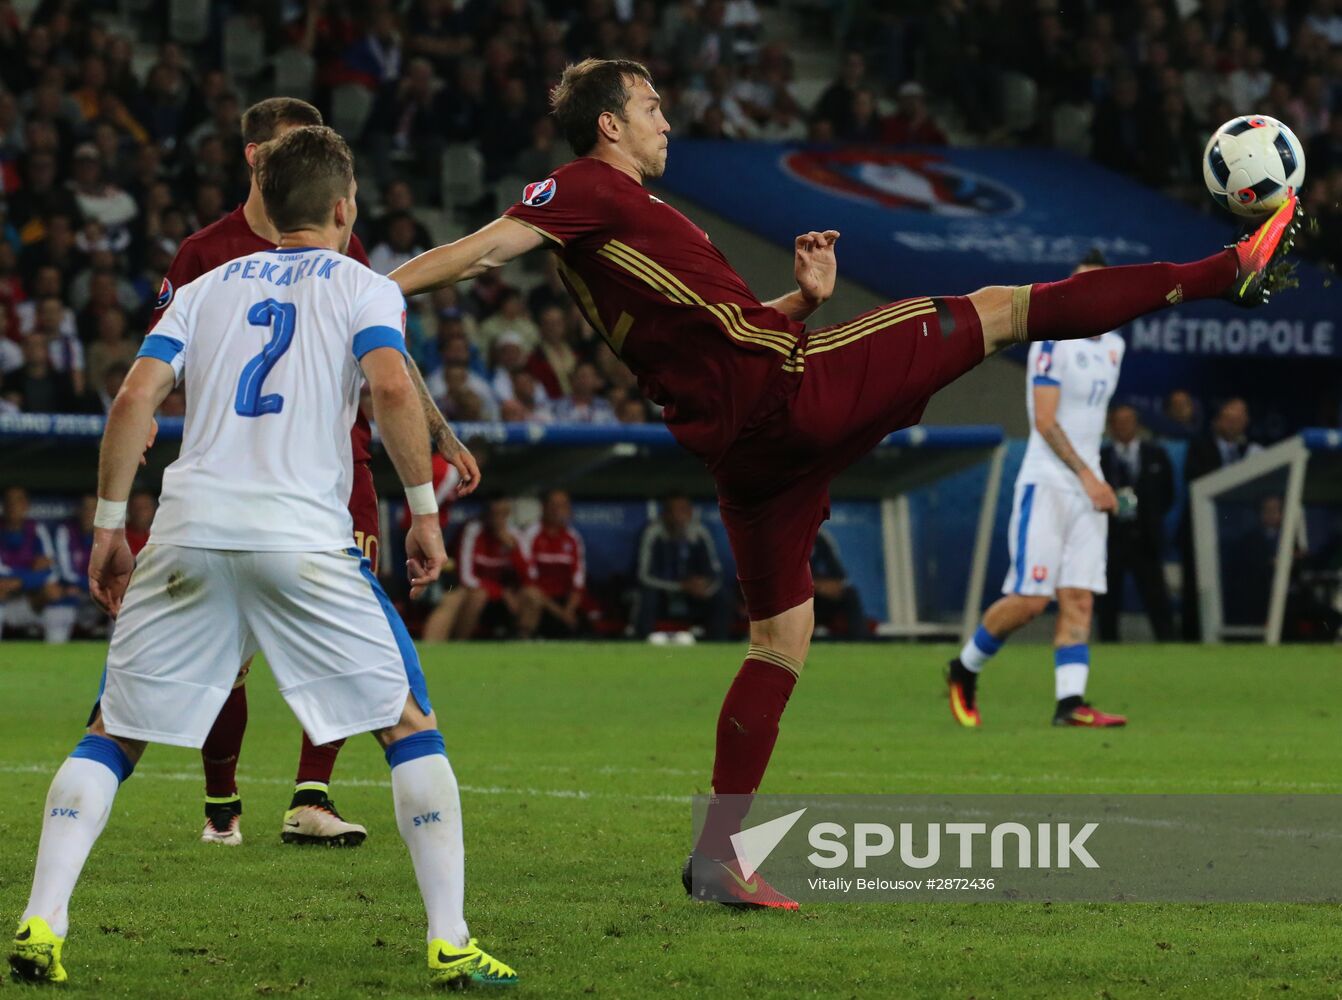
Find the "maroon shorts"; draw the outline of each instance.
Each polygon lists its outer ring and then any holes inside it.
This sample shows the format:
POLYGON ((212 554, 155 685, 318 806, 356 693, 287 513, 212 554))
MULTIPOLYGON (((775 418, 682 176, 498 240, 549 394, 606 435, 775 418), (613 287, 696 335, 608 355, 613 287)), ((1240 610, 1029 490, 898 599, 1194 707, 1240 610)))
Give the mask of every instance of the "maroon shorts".
POLYGON ((376 571, 378 564, 379 529, 380 525, 378 499, 370 466, 367 462, 356 461, 353 465, 353 481, 349 503, 349 509, 352 516, 355 542, 376 571))
POLYGON ((976 311, 966 297, 909 299, 873 310, 850 322, 808 332, 798 370, 783 373, 785 388, 762 405, 714 468, 721 514, 731 544, 751 621, 770 618, 814 596, 809 561, 818 528, 829 515, 829 485, 833 478, 871 450, 890 432, 918 423, 931 395, 983 361, 983 334, 976 311))

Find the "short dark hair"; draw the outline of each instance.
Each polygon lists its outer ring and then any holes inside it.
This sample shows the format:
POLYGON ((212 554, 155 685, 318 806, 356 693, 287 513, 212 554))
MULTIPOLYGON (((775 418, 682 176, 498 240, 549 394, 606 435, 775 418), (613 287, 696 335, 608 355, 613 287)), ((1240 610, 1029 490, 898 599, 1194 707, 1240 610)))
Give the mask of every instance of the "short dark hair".
POLYGON ((324 125, 322 113, 310 103, 296 98, 284 97, 272 97, 253 104, 241 116, 241 131, 245 144, 261 144, 273 140, 281 125, 302 126, 324 125))
POLYGON ((262 145, 256 160, 259 185, 267 215, 282 234, 311 226, 320 227, 328 225, 333 204, 348 195, 353 178, 353 157, 347 144, 339 134, 326 126, 304 126, 262 145))
POLYGON ((1093 247, 1079 263, 1078 266, 1108 267, 1108 262, 1103 250, 1098 247, 1093 247))
POLYGON ((552 111, 562 133, 576 155, 586 155, 596 146, 598 134, 596 121, 602 113, 610 112, 621 118, 629 96, 625 78, 633 77, 652 82, 651 74, 643 64, 633 60, 588 58, 566 67, 559 82, 551 94, 552 111))

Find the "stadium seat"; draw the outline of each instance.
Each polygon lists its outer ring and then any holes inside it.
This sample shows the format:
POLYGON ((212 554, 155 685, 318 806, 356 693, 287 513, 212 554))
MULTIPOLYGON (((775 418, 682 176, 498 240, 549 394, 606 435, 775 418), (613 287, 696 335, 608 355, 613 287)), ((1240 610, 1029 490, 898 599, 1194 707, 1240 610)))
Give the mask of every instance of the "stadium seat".
POLYGON ((210 0, 169 0, 169 34, 173 40, 189 46, 197 45, 205 41, 209 33, 210 17, 210 0))
POLYGON ((223 29, 223 58, 225 70, 234 80, 247 80, 257 75, 265 66, 264 35, 260 24, 250 17, 234 16, 228 19, 223 29))
POLYGON ((296 49, 287 48, 280 51, 274 59, 275 79, 275 93, 305 100, 311 100, 316 74, 315 60, 308 54, 296 49))
POLYGON ((1091 128, 1093 109, 1089 104, 1063 104, 1054 109, 1052 120, 1052 130, 1054 146, 1084 156, 1089 156, 1092 141, 1091 128))
POLYGON ((444 206, 470 205, 480 200, 485 192, 484 179, 484 160, 479 151, 473 146, 465 144, 450 144, 444 148, 442 163, 442 197, 444 206))
POLYGON ((359 84, 341 84, 332 90, 330 126, 349 140, 354 141, 362 136, 374 102, 374 95, 370 90, 359 84))

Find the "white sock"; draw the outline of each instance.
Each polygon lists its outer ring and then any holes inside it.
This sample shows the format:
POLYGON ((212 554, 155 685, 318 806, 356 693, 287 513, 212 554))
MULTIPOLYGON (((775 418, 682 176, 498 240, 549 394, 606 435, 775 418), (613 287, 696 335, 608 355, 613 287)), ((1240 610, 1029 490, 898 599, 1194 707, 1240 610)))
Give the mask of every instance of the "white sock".
POLYGON ((1076 644, 1055 648, 1055 692, 1058 701, 1071 697, 1083 697, 1085 693, 1089 669, 1089 651, 1088 644, 1076 644))
POLYGON ((45 919, 57 936, 65 937, 68 930, 68 904, 80 873, 95 842, 105 827, 119 784, 119 777, 108 765, 93 759, 71 757, 65 761, 53 779, 45 804, 43 824, 31 894, 21 919, 37 916, 45 919))
POLYGON ((980 624, 975 633, 965 644, 960 654, 959 660, 965 668, 974 673, 980 672, 989 659, 997 653, 1005 642, 1005 637, 998 639, 992 635, 980 624))
POLYGON ((431 753, 395 765, 390 772, 398 828, 410 852, 428 919, 428 940, 443 939, 459 948, 468 944, 469 934, 464 915, 464 850, 458 785, 447 757, 440 753, 431 753))
POLYGON ((61 644, 69 642, 72 634, 76 619, 77 608, 71 605, 56 605, 52 604, 43 608, 41 615, 45 636, 45 641, 50 644, 61 644))

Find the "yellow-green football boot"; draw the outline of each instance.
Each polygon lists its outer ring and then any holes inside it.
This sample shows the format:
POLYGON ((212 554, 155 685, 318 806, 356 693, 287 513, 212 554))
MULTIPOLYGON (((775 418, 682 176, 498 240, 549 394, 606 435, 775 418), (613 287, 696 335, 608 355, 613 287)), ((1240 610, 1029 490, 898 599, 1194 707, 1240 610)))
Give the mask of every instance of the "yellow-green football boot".
POLYGON ((465 948, 459 948, 442 939, 433 939, 428 946, 428 962, 432 981, 435 985, 455 987, 463 987, 475 985, 488 986, 512 986, 518 982, 517 973, 512 968, 480 949, 475 938, 471 938, 465 948))
POLYGON ((46 921, 39 917, 31 917, 22 923, 16 932, 9 956, 12 977, 15 981, 30 983, 64 983, 68 977, 60 961, 64 938, 56 936, 46 921))

